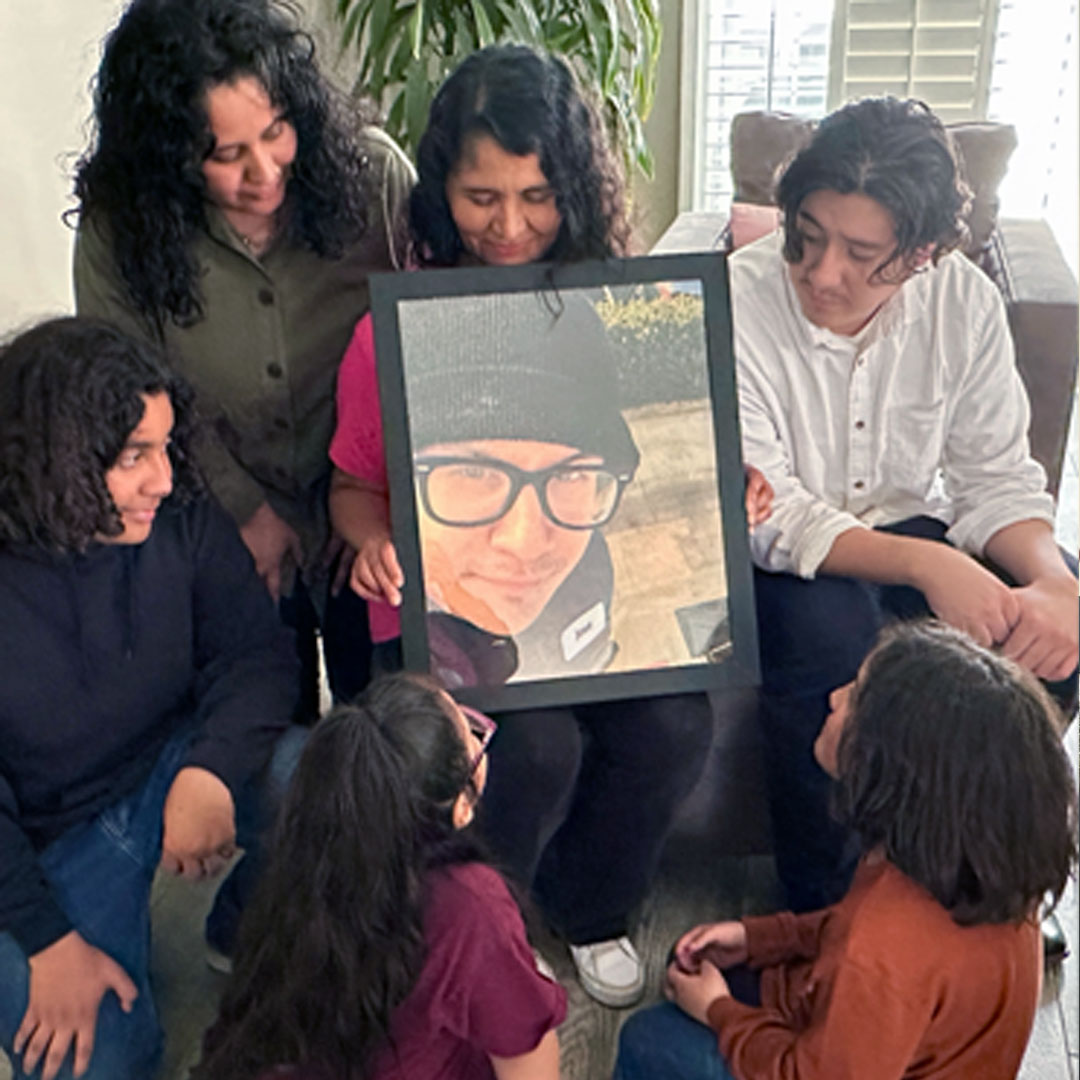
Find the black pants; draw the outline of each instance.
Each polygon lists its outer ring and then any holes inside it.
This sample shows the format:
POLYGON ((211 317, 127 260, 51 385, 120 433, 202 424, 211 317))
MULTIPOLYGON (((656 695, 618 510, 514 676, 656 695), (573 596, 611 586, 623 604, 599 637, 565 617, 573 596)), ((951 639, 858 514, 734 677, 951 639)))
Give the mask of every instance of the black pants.
POLYGON ((351 701, 370 681, 372 648, 366 603, 346 585, 336 596, 326 595, 321 604, 322 616, 308 587, 298 578, 292 594, 281 599, 279 609, 282 621, 296 632, 296 646, 301 666, 295 722, 308 726, 319 716, 319 668, 318 641, 321 634, 329 687, 335 701, 351 701))
POLYGON ((499 714, 499 731, 491 746, 489 780, 480 808, 480 828, 500 866, 533 892, 551 926, 574 945, 626 934, 629 916, 646 895, 676 811, 701 774, 712 737, 712 712, 705 694, 684 694, 499 714))
MULTIPOLYGON (((792 911, 816 910, 839 900, 847 890, 859 854, 853 838, 833 820, 829 808, 832 781, 816 763, 811 749, 827 714, 829 691, 852 680, 884 623, 931 614, 919 590, 904 586, 881 586, 850 578, 822 575, 812 580, 755 570, 755 589, 763 681, 760 721, 763 733, 777 868, 792 911)), ((945 542, 946 525, 930 517, 916 517, 882 529, 888 532, 945 542)), ((1048 688, 1063 705, 1076 691, 1075 675, 1048 688)))

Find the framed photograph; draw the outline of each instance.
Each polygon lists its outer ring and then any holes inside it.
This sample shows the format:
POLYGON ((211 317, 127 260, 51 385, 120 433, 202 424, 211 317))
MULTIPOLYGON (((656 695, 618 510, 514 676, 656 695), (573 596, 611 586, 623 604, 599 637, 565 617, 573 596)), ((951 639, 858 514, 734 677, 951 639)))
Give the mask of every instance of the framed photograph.
POLYGON ((372 276, 371 296, 395 544, 405 577, 402 619, 404 666, 431 672, 464 701, 492 710, 573 703, 750 684, 758 680, 757 647, 736 401, 726 264, 718 253, 648 257, 562 266, 480 267, 372 276))

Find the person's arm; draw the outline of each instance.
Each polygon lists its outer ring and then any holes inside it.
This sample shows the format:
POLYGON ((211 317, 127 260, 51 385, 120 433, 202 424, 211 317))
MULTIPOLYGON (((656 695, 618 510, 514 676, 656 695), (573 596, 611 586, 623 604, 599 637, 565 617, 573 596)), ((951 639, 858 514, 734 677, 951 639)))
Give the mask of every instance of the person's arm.
POLYGON ((389 522, 389 505, 387 495, 359 477, 354 476, 335 466, 331 482, 329 498, 330 515, 334 528, 356 551, 349 578, 350 586, 363 598, 370 601, 384 601, 396 607, 400 605, 404 576, 392 541, 389 522))
POLYGON ((1028 435, 1030 412, 1026 391, 1016 366, 1012 337, 999 291, 978 273, 972 280, 981 287, 972 295, 969 319, 971 349, 954 393, 942 460, 945 489, 955 507, 955 518, 947 535, 952 545, 976 555, 989 555, 986 546, 993 536, 1007 526, 1022 521, 1041 521, 1053 527, 1054 501, 1047 491, 1045 471, 1031 456, 1028 435))
POLYGON ((36 1061, 43 1060, 43 1077, 53 1077, 69 1047, 75 1045, 76 1076, 86 1068, 92 1047, 98 1009, 105 992, 114 990, 127 1011, 138 992, 124 971, 109 956, 90 945, 75 931, 44 876, 33 847, 20 822, 17 801, 11 784, 0 770, 0 931, 8 932, 29 959, 30 977, 28 1005, 15 1035, 14 1049, 26 1055, 22 1063, 26 1072, 33 1073, 36 1061))
MULTIPOLYGON (((221 781, 234 800, 245 782, 259 770, 268 759, 274 743, 288 725, 295 704, 297 661, 291 633, 281 624, 232 522, 214 502, 207 500, 185 510, 191 545, 195 668, 194 689, 200 733, 188 753, 186 765, 205 770, 221 781)), ((221 799, 212 799, 205 803, 205 814, 220 816, 221 799)))
POLYGON ((391 539, 388 490, 371 316, 367 313, 357 324, 338 371, 336 395, 337 426, 328 452, 334 465, 329 498, 330 518, 335 529, 356 551, 350 574, 350 585, 363 599, 400 605, 404 577, 391 539))
POLYGON ((762 472, 747 462, 744 467, 745 477, 745 508, 748 526, 752 532, 754 526, 768 519, 772 512, 774 490, 762 472))
POLYGON ((78 1077, 84 1074, 89 1065, 95 1039, 96 1021, 101 1002, 108 991, 116 992, 123 1012, 130 1012, 139 991, 123 968, 105 953, 88 943, 74 929, 29 958, 30 974, 28 1004, 13 1041, 14 1053, 22 1055, 21 1070, 32 1075, 41 1062, 41 1080, 54 1080, 70 1048, 73 1052, 73 1075, 78 1077))
MULTIPOLYGON (((738 384, 739 418, 744 462, 752 462, 772 489, 771 514, 755 523, 750 539, 751 553, 755 563, 767 571, 793 574, 806 578, 813 577, 836 537, 847 530, 867 528, 853 514, 833 507, 807 489, 795 473, 785 420, 786 403, 767 371, 768 361, 749 333, 741 333, 737 322, 735 343, 738 360, 738 384)), ((742 301, 744 311, 750 306, 742 301)))
POLYGON ((704 1011, 704 1021, 718 1033, 721 1054, 734 1074, 769 1080, 819 1080, 823 1077, 873 1077, 877 1080, 902 1080, 930 1020, 931 1006, 921 987, 904 992, 892 985, 882 965, 863 965, 849 957, 837 966, 833 982, 818 984, 812 998, 812 1014, 806 1024, 792 1025, 779 1011, 743 1005, 725 992, 716 993, 704 1011))
POLYGON ((820 567, 821 572, 880 583, 909 585, 922 592, 931 610, 944 621, 966 632, 980 644, 987 646, 1005 641, 1020 616, 1020 608, 1015 594, 992 573, 967 554, 945 544, 919 538, 901 536, 859 528, 846 531, 836 537, 820 567))
POLYGON ((239 526, 239 535, 254 561, 255 569, 275 605, 279 600, 282 588, 282 573, 286 556, 290 556, 297 567, 303 564, 302 542, 294 529, 275 512, 268 502, 262 501, 251 515, 239 526))
POLYGON ((1008 573, 1019 586, 1011 591, 1019 610, 1017 621, 1002 646, 1003 653, 1030 670, 1038 677, 1053 681, 1066 678, 1077 666, 1080 649, 1080 608, 1077 579, 1065 563, 1048 524, 1030 520, 1014 523, 996 532, 986 544, 985 552, 988 558, 1008 573))
POLYGON ((137 310, 113 256, 108 230, 97 221, 84 216, 80 220, 75 239, 72 270, 75 307, 77 315, 100 318, 109 322, 131 336, 160 348, 162 344, 161 337, 137 310))
POLYGON ((559 1046, 557 1032, 550 1029, 543 1037, 538 1045, 530 1052, 511 1058, 490 1057, 493 1069, 498 1080, 559 1080, 559 1046))

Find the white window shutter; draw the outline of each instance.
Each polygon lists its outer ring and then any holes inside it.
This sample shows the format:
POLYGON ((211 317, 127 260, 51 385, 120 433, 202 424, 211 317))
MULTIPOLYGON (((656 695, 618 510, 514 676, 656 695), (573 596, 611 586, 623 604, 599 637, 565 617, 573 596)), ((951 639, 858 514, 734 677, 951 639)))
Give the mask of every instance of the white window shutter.
POLYGON ((834 14, 829 83, 829 110, 856 98, 887 94, 924 100, 945 123, 986 118, 999 0, 838 0, 834 14))

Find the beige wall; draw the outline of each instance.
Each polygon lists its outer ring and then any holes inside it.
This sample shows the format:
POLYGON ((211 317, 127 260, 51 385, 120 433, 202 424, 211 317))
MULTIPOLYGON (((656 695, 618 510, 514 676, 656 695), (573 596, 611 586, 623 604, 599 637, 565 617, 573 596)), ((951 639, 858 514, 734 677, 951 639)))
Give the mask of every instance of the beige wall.
POLYGON ((122 6, 121 0, 0 0, 0 183, 0 335, 45 315, 71 311, 70 269, 72 234, 59 217, 69 205, 70 171, 76 154, 83 148, 85 124, 91 108, 87 86, 98 62, 100 41, 122 6))
POLYGON ((674 218, 678 210, 678 174, 680 151, 680 91, 681 79, 680 46, 682 31, 683 0, 660 0, 663 31, 657 90, 653 109, 646 123, 646 134, 654 159, 654 179, 648 182, 638 174, 633 187, 633 216, 636 242, 639 250, 648 250, 674 218))

